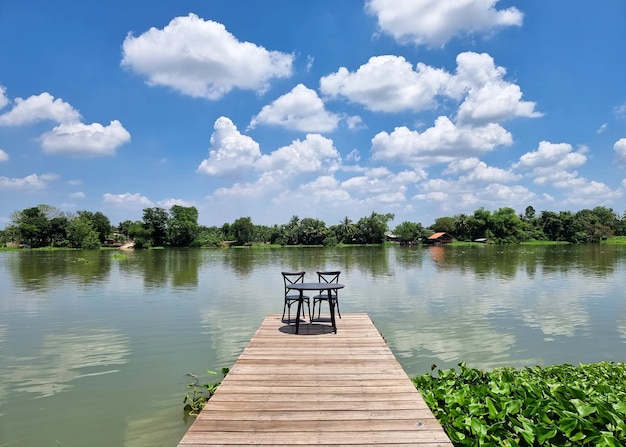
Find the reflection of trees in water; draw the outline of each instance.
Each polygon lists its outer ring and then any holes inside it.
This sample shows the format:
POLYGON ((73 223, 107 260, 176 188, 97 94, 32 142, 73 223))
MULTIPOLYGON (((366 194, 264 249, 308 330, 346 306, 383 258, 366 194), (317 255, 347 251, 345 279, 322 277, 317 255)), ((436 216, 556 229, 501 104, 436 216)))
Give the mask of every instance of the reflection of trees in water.
POLYGON ((202 262, 202 249, 158 249, 156 250, 136 250, 128 254, 126 259, 119 260, 120 270, 129 274, 140 275, 143 279, 144 287, 151 288, 158 288, 170 284, 175 288, 186 288, 198 286, 198 272, 202 262))
POLYGON ((16 284, 29 291, 35 292, 39 291, 44 292, 58 286, 60 280, 64 283, 68 281, 80 285, 86 285, 96 282, 108 280, 111 264, 111 253, 106 251, 89 250, 81 251, 70 250, 48 251, 35 251, 25 250, 18 253, 8 261, 9 269, 14 276, 16 284))
POLYGON ((534 277, 539 270, 545 273, 579 271, 581 275, 597 276, 601 277, 613 274, 618 264, 626 251, 626 247, 618 245, 568 245, 519 245, 511 246, 489 245, 454 246, 440 246, 428 247, 431 258, 437 268, 445 270, 454 269, 464 273, 471 273, 481 277, 485 277, 496 274, 506 278, 512 278, 516 276, 520 269, 524 269, 529 277, 534 277))

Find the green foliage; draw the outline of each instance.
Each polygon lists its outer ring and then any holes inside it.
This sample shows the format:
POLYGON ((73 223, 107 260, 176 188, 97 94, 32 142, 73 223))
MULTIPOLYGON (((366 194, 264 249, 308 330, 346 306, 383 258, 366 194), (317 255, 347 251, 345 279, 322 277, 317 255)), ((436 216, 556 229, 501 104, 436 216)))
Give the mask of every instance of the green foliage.
POLYGON ((424 229, 421 224, 405 221, 400 224, 394 229, 394 233, 398 239, 402 242, 410 242, 419 240, 421 237, 425 236, 424 229))
POLYGON ((439 371, 437 377, 427 374, 416 377, 413 381, 455 445, 460 446, 622 446, 626 443, 626 364, 601 362, 596 364, 560 365, 543 368, 539 367, 521 369, 503 368, 488 372, 467 368, 464 362, 459 365, 459 372, 454 369, 439 371))
POLYGON ((234 237, 236 245, 245 245, 250 243, 253 241, 254 229, 254 225, 250 217, 241 217, 235 221, 232 225, 230 229, 231 232, 234 237))
MULTIPOLYGON (((190 389, 185 396, 183 401, 184 405, 184 411, 187 416, 197 416, 208 401, 214 394, 221 382, 221 381, 201 384, 199 379, 194 373, 188 373, 187 376, 192 378, 192 382, 187 385, 190 389)), ((221 372, 223 378, 229 373, 229 368, 222 368, 221 372)), ((218 372, 209 370, 207 373, 217 377, 218 372)))

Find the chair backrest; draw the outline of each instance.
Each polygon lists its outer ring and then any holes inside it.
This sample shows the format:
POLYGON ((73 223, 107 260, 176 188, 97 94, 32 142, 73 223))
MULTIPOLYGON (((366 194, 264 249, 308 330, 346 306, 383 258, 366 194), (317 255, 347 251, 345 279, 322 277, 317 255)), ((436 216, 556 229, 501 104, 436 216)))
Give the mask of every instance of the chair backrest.
POLYGON ((285 294, 286 294, 290 291, 287 289, 287 285, 290 284, 303 283, 304 281, 305 271, 302 271, 298 272, 281 272, 281 273, 283 277, 285 288, 285 294))
POLYGON ((342 272, 338 271, 318 271, 317 273, 319 282, 334 283, 338 283, 340 273, 342 272))

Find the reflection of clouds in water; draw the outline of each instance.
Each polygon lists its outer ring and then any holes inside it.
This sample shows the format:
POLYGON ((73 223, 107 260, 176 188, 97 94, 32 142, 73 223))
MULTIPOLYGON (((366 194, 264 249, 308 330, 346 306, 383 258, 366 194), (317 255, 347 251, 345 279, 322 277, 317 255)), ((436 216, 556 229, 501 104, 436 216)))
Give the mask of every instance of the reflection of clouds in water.
POLYGON ((577 328, 587 327, 589 324, 589 316, 581 304, 572 300, 573 297, 568 293, 540 293, 536 301, 536 305, 531 309, 522 309, 521 314, 522 318, 529 327, 540 329, 547 337, 560 336, 574 337, 577 328))
POLYGON ((141 419, 129 420, 125 429, 123 446, 128 447, 150 447, 162 445, 167 445, 164 441, 172 438, 172 434, 180 431, 181 424, 181 420, 178 416, 182 416, 182 410, 179 408, 177 413, 173 414, 171 409, 155 410, 153 405, 150 404, 146 406, 151 410, 146 412, 141 419))
POLYGON ((390 334, 386 334, 386 338, 393 340, 393 349, 397 356, 409 359, 417 357, 429 357, 433 360, 456 364, 461 361, 467 361, 472 367, 492 367, 498 364, 510 364, 510 350, 514 347, 516 340, 514 335, 499 332, 491 327, 488 323, 477 321, 461 321, 456 319, 445 324, 430 315, 423 315, 414 321, 411 328, 404 330, 397 330, 390 334))
POLYGON ((591 297, 605 295, 603 283, 599 281, 592 282, 585 278, 568 278, 568 285, 567 289, 560 288, 561 282, 558 278, 548 276, 541 279, 544 284, 533 289, 535 295, 529 298, 520 309, 520 315, 527 326, 541 330, 545 336, 549 338, 559 336, 574 337, 577 331, 590 326, 590 318, 589 313, 584 307, 591 297))
POLYGON ((94 329, 75 334, 53 334, 45 337, 41 348, 42 354, 36 358, 26 357, 12 359, 12 363, 16 365, 13 371, 8 371, 5 378, 15 391, 35 393, 42 397, 50 396, 70 388, 73 380, 83 377, 99 375, 117 372, 112 366, 125 364, 130 351, 127 340, 115 330, 97 330, 94 329))

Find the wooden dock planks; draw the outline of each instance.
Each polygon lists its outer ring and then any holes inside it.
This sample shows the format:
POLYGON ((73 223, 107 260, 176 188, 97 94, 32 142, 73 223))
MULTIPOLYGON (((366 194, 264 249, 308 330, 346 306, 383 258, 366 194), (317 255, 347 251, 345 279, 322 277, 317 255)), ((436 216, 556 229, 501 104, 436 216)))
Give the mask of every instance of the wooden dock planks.
POLYGON ((280 314, 267 316, 216 392, 181 441, 179 447, 260 445, 337 446, 397 446, 452 447, 451 442, 367 315, 363 314, 348 314, 338 321, 338 332, 334 335, 329 323, 300 324, 300 334, 294 334, 294 327, 282 323, 280 314))

